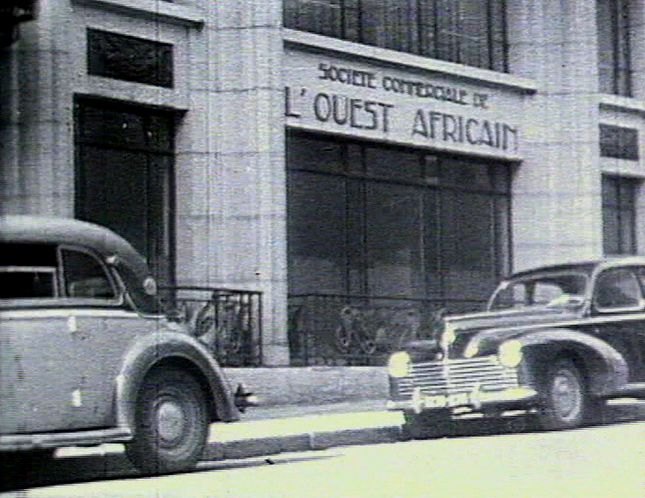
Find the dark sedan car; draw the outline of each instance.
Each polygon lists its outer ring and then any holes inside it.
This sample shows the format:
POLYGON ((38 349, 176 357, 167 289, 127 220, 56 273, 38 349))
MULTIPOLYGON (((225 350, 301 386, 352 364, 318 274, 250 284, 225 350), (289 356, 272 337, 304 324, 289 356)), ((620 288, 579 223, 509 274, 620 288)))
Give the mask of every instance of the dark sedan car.
POLYGON ((23 216, 0 217, 0 456, 15 461, 20 457, 45 457, 61 446, 124 442, 128 456, 137 467, 147 472, 167 472, 192 468, 201 456, 211 421, 234 421, 239 419, 237 400, 217 362, 183 324, 169 320, 163 312, 156 294, 156 285, 143 259, 128 242, 106 228, 76 220, 23 216))
POLYGON ((534 414, 542 428, 547 430, 573 428, 593 419, 607 398, 645 398, 645 258, 631 257, 544 267, 516 274, 501 283, 492 295, 485 312, 445 317, 441 332, 434 340, 414 341, 389 358, 390 394, 389 409, 404 411, 408 430, 413 437, 427 437, 445 432, 450 419, 459 416, 499 416, 520 413, 534 414))

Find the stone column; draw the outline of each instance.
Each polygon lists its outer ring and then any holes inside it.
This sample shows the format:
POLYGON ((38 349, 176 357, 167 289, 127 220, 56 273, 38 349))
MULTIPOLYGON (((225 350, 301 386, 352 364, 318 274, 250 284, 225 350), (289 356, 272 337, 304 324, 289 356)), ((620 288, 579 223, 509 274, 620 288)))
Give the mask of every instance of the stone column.
POLYGON ((601 179, 599 161, 597 44, 595 2, 583 0, 546 0, 542 2, 522 0, 508 3, 510 73, 534 79, 538 85, 538 93, 525 97, 521 140, 523 160, 517 169, 513 183, 513 218, 514 270, 545 264, 600 256, 602 252, 601 179))
POLYGON ((282 4, 280 0, 264 0, 211 2, 204 0, 203 7, 207 13, 203 44, 191 70, 203 70, 207 75, 206 84, 191 89, 191 108, 181 126, 190 126, 199 133, 190 132, 191 139, 178 137, 178 154, 193 154, 191 171, 178 172, 178 190, 186 193, 178 196, 178 283, 233 287, 263 291, 263 361, 265 365, 288 365, 286 258, 286 178, 285 169, 282 65, 282 4))
POLYGON ((68 38, 69 30, 61 29, 69 19, 69 9, 64 2, 39 2, 36 20, 23 23, 20 28, 21 36, 18 42, 0 52, 0 212, 68 216, 73 216, 74 188, 74 177, 71 79, 70 72, 65 70, 69 65, 71 49, 68 38))

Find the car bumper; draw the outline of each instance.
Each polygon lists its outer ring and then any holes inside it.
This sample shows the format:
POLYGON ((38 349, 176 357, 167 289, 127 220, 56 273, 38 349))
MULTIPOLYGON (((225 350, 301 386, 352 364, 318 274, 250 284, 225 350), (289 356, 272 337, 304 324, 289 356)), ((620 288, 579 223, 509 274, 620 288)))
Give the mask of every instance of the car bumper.
POLYGON ((403 400, 389 400, 386 405, 388 410, 396 410, 411 411, 417 413, 428 410, 439 409, 455 409, 463 407, 478 411, 489 406, 528 403, 537 397, 537 391, 527 387, 515 387, 493 391, 475 390, 468 392, 429 395, 422 393, 419 388, 415 388, 411 398, 403 400))

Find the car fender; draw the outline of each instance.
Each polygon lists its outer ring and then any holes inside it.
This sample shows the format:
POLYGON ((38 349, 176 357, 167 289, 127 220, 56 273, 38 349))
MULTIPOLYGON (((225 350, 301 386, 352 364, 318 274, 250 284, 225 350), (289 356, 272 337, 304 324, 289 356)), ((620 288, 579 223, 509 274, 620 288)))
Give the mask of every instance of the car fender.
POLYGON ((156 366, 162 367, 167 364, 179 363, 188 367, 201 378, 199 379, 207 388, 209 397, 214 403, 215 413, 211 413, 211 420, 234 421, 240 418, 239 412, 234 403, 231 388, 220 366, 204 346, 192 337, 182 333, 171 331, 161 331, 151 334, 147 334, 139 338, 128 351, 124 358, 120 371, 116 379, 116 398, 115 402, 117 425, 121 427, 133 428, 137 397, 142 383, 147 373, 156 366))
POLYGON ((563 328, 550 328, 534 331, 514 338, 522 343, 524 353, 530 368, 534 371, 544 371, 556 357, 563 355, 571 356, 574 361, 582 363, 587 379, 589 392, 593 395, 598 396, 608 395, 627 383, 629 374, 627 362, 623 356, 608 343, 594 336, 573 329, 563 328))

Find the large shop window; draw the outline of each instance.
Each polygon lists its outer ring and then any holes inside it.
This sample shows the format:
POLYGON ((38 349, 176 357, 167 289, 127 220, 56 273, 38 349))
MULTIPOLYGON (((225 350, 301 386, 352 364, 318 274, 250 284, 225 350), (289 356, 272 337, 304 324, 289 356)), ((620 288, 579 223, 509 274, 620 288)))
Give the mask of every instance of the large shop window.
POLYGON ((601 92, 625 96, 631 96, 632 92, 631 83, 630 22, 629 0, 597 0, 598 57, 599 63, 599 84, 601 92))
POLYGON ((602 183, 603 242, 605 255, 636 254, 636 239, 635 235, 636 217, 636 192, 640 182, 636 180, 614 176, 603 176, 602 183))
POLYGON ((505 8, 505 0, 284 0, 284 23, 286 27, 390 49, 503 72, 507 71, 505 8))
POLYGON ((76 217, 103 225, 115 231, 128 240, 146 258, 157 278, 165 284, 173 282, 173 226, 171 214, 173 209, 174 114, 137 107, 94 101, 79 100, 76 104, 75 120, 76 140, 76 217))
POLYGON ((295 299, 310 295, 423 302, 433 307, 445 307, 453 311, 480 309, 500 277, 509 271, 510 248, 509 207, 510 176, 508 165, 440 157, 417 151, 329 139, 292 132, 288 138, 288 161, 289 173, 288 198, 289 294, 295 299))

